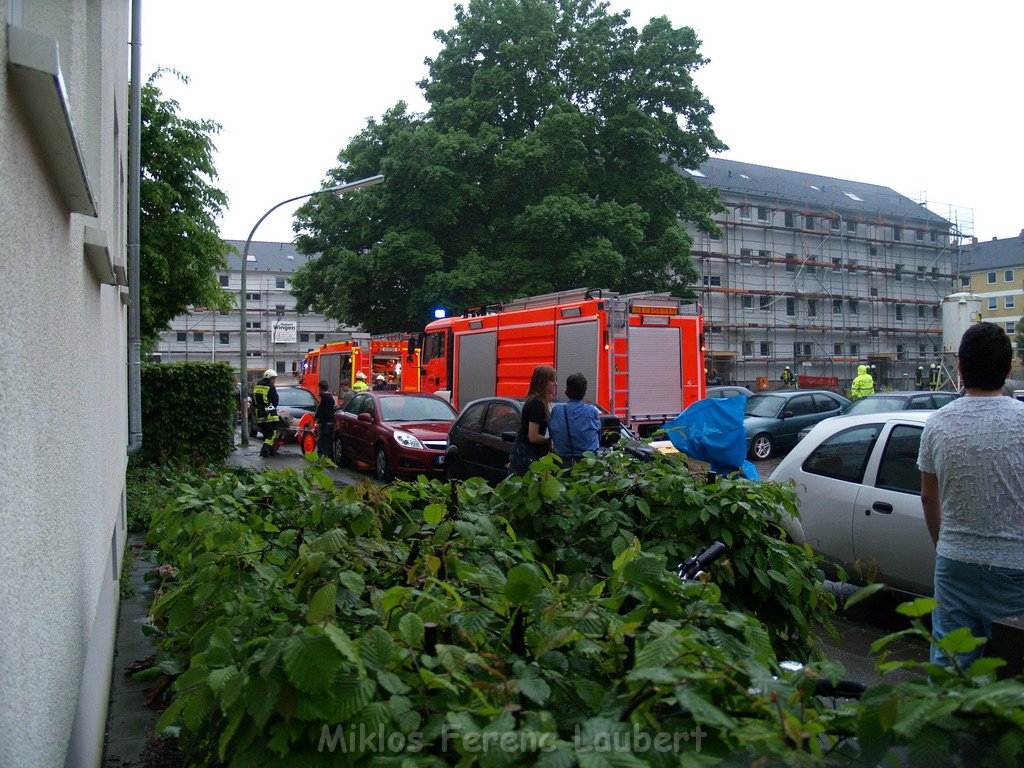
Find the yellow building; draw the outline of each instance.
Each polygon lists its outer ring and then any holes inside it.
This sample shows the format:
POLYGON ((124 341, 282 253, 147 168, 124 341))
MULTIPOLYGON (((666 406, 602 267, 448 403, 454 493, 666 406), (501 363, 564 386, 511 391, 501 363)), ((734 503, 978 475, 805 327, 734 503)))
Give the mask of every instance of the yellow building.
POLYGON ((980 297, 982 319, 1002 325, 1008 334, 1015 335, 1017 323, 1024 314, 1024 229, 1018 236, 973 243, 965 249, 961 273, 961 288, 969 290, 980 297))

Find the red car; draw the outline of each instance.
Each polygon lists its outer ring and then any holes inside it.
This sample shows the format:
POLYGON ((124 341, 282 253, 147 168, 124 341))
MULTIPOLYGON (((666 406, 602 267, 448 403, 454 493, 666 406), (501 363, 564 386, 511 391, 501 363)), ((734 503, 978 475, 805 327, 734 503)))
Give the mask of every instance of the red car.
POLYGON ((354 460, 371 464, 379 481, 387 481, 397 475, 413 476, 421 474, 442 476, 444 472, 444 458, 448 443, 448 432, 457 414, 445 400, 431 394, 393 391, 368 391, 357 394, 340 410, 335 412, 335 458, 340 467, 354 460))

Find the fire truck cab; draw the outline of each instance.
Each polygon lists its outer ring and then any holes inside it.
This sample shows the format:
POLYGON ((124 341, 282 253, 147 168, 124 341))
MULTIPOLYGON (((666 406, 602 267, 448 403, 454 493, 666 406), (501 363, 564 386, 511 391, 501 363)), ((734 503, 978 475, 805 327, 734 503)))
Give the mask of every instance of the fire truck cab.
POLYGON ((561 401, 568 376, 581 371, 588 380, 587 399, 608 410, 644 437, 704 395, 703 319, 700 306, 663 293, 620 294, 600 289, 577 289, 517 300, 503 305, 470 310, 464 316, 439 319, 426 326, 422 345, 423 375, 421 390, 447 396, 459 411, 472 400, 488 396, 525 397, 534 366, 545 364, 555 366, 561 401))
POLYGON ((366 375, 368 384, 372 385, 377 375, 384 376, 387 388, 409 391, 420 391, 420 364, 419 351, 411 340, 409 334, 376 337, 369 339, 332 342, 310 351, 304 357, 299 385, 319 396, 318 384, 321 379, 328 381, 329 391, 338 394, 352 387, 360 371, 366 375))

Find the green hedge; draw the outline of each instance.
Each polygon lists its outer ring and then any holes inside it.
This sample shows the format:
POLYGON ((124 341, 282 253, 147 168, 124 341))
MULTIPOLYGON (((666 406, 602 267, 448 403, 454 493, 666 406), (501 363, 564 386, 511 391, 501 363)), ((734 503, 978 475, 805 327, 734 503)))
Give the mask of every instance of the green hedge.
POLYGON ((145 461, 165 461, 171 458, 183 458, 222 462, 233 449, 233 420, 237 405, 235 397, 236 378, 233 368, 225 363, 183 362, 167 364, 143 364, 141 368, 143 444, 141 458, 145 461))

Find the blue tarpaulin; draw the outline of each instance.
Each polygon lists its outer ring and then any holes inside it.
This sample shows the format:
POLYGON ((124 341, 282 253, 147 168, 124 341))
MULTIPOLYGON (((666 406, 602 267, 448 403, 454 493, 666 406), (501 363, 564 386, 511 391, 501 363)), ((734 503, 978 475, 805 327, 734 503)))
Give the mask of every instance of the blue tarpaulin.
POLYGON ((746 459, 746 432, 744 426, 744 412, 747 396, 741 395, 730 398, 705 399, 692 404, 677 417, 662 427, 675 448, 690 458, 709 463, 711 471, 721 475, 727 475, 738 471, 750 480, 760 480, 755 466, 746 459))

